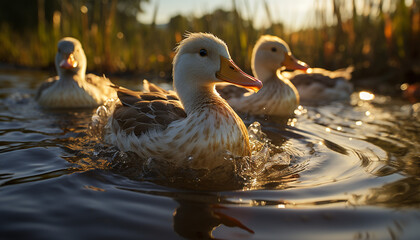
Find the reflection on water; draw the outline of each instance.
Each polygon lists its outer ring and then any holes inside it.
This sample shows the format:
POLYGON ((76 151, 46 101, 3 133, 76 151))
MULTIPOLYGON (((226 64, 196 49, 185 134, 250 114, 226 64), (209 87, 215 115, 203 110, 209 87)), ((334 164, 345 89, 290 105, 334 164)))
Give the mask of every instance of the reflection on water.
POLYGON ((411 207, 420 208, 420 191, 419 180, 417 176, 415 177, 407 177, 397 181, 389 183, 379 187, 370 189, 368 194, 364 195, 354 195, 354 199, 355 203, 360 202, 363 204, 374 205, 379 205, 387 207, 397 208, 402 206, 405 207, 411 207))
MULTIPOLYGON (((284 124, 277 120, 246 117, 253 153, 250 158, 226 157, 226 165, 211 172, 204 170, 197 171, 186 168, 176 168, 167 162, 150 159, 138 159, 134 153, 118 151, 115 147, 105 145, 101 140, 101 129, 104 125, 105 108, 97 110, 47 111, 39 108, 32 98, 37 85, 46 77, 46 73, 0 73, 0 216, 0 238, 13 238, 47 239, 54 235, 44 229, 54 229, 57 235, 65 235, 72 239, 115 238, 132 239, 136 238, 191 239, 278 239, 280 235, 285 239, 416 239, 420 232, 417 227, 420 222, 420 105, 407 103, 366 92, 355 93, 350 103, 334 103, 324 106, 305 106, 297 108, 295 117, 284 124)), ((120 81, 123 85, 135 87, 137 83, 120 81)))
POLYGON ((174 230, 181 236, 190 239, 204 239, 213 238, 212 232, 221 225, 229 227, 237 227, 253 235, 254 231, 246 226, 237 219, 222 212, 226 208, 220 205, 206 205, 192 201, 179 201, 180 206, 174 211, 174 230))

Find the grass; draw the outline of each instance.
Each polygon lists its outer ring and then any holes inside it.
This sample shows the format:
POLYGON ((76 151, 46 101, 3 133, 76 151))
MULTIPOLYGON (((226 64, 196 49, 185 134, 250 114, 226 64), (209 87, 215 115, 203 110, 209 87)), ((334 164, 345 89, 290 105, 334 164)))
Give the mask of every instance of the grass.
MULTIPOLYGON (((417 76, 419 72, 420 36, 420 0, 414 0, 408 7, 403 0, 390 1, 376 0, 349 1, 341 0, 331 0, 333 4, 333 12, 328 12, 322 6, 322 1, 318 1, 313 11, 318 27, 307 28, 292 32, 285 32, 283 24, 272 20, 269 4, 264 0, 264 5, 267 19, 271 24, 268 28, 262 29, 255 28, 254 20, 243 16, 253 16, 249 2, 245 0, 232 0, 234 6, 230 11, 218 10, 200 17, 173 16, 167 25, 158 27, 153 19, 152 24, 143 24, 137 21, 135 15, 140 9, 140 0, 126 1, 111 0, 97 1, 82 0, 70 1, 38 0, 37 8, 33 10, 37 20, 35 25, 15 29, 10 19, 0 22, 0 61, 32 67, 52 67, 57 43, 61 37, 72 36, 81 40, 88 59, 88 70, 106 73, 149 73, 170 76, 173 49, 186 31, 195 32, 211 32, 227 42, 233 57, 239 66, 250 72, 251 49, 261 34, 271 34, 279 36, 286 40, 297 57, 312 66, 334 69, 354 65, 359 72, 374 75, 379 75, 390 69, 417 76), (245 10, 241 13, 236 4, 244 4, 245 10), (329 24, 326 19, 333 16, 334 22, 329 24)), ((156 4, 154 20, 160 6, 156 4)))

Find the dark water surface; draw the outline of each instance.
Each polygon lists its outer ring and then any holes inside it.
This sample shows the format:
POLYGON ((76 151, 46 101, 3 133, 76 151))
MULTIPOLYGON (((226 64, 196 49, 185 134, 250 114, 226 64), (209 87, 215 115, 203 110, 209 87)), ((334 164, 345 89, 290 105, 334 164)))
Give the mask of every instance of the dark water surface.
MULTIPOLYGON (((178 181, 162 167, 150 176, 139 170, 146 166, 152 169, 154 165, 130 161, 130 155, 102 145, 89 126, 97 110, 49 111, 40 109, 33 100, 36 87, 49 75, 43 72, 14 72, 2 71, 0 78, 0 239, 201 239, 205 238, 228 239, 420 239, 420 107, 379 95, 372 100, 361 100, 358 94, 354 95, 351 104, 338 103, 319 107, 302 107, 287 126, 261 119, 262 131, 257 123, 250 128, 255 150, 250 167, 242 165, 234 169, 243 179, 240 185, 224 182, 226 189, 206 190, 198 188, 201 178, 196 178, 191 185, 184 179, 178 181)), ((119 81, 122 85, 137 88, 134 83, 119 81)), ((255 120, 247 119, 248 124, 255 120)))

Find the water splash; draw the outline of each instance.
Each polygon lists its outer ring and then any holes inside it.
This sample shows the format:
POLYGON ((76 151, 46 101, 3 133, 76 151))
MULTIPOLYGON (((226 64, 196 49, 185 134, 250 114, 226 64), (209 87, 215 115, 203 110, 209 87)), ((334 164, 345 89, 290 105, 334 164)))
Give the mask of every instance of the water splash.
POLYGON ((110 117, 119 101, 118 99, 114 98, 110 98, 102 105, 97 108, 91 119, 92 119, 91 123, 89 125, 89 133, 93 138, 97 138, 101 140, 103 140, 104 135, 108 127, 108 125, 107 127, 109 117, 110 117))
MULTIPOLYGON (((113 156, 108 160, 111 164, 113 170, 129 177, 141 180, 148 180, 171 186, 187 188, 212 189, 226 188, 225 189, 255 188, 274 179, 279 179, 283 176, 290 174, 290 171, 283 171, 300 153, 289 145, 279 146, 272 144, 267 136, 261 129, 261 124, 257 122, 252 123, 248 129, 251 151, 252 153, 250 157, 237 157, 227 151, 224 156, 225 162, 223 165, 211 170, 205 169, 194 169, 187 166, 177 166, 172 162, 161 159, 152 158, 146 159, 141 159, 135 154, 131 152, 122 152, 103 143, 102 142, 104 134, 107 129, 108 118, 115 107, 117 100, 109 100, 108 102, 97 108, 96 112, 92 117, 92 122, 89 127, 89 133, 91 137, 97 141, 96 148, 100 145, 102 149, 96 150, 95 157, 109 155, 113 156)), ((192 160, 193 159, 186 159, 185 163, 192 160)))

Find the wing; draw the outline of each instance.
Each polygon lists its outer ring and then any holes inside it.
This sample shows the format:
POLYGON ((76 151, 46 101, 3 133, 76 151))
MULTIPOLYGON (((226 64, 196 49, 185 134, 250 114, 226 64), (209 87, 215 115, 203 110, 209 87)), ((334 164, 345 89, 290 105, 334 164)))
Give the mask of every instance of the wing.
POLYGON ((333 71, 329 71, 324 69, 318 68, 313 68, 311 73, 305 73, 301 71, 295 71, 288 76, 287 76, 294 85, 300 86, 305 85, 309 85, 316 82, 327 87, 334 87, 338 80, 350 81, 351 77, 354 67, 350 66, 350 67, 333 71))
POLYGON ((218 93, 219 93, 221 97, 225 99, 238 98, 242 97, 243 95, 250 92, 250 91, 244 88, 238 87, 234 85, 230 84, 226 85, 219 84, 215 86, 218 93))
POLYGON ((113 84, 109 79, 104 76, 101 77, 93 74, 87 74, 85 78, 87 83, 88 83, 94 86, 99 89, 105 95, 109 97, 114 97, 115 91, 115 90, 116 89, 112 88, 113 84))
POLYGON ((87 74, 85 78, 87 82, 97 87, 106 86, 111 86, 112 84, 112 83, 109 79, 104 76, 101 77, 94 74, 87 74))
POLYGON ((138 136, 152 129, 165 129, 171 122, 186 118, 186 114, 182 105, 178 99, 174 99, 171 93, 168 94, 163 92, 164 90, 153 84, 153 90, 161 90, 163 91, 143 92, 138 92, 120 87, 116 87, 118 96, 121 102, 121 105, 117 106, 112 117, 118 122, 120 128, 128 134, 133 133, 138 136))
POLYGON ((324 86, 329 87, 334 87, 336 82, 336 78, 331 78, 322 74, 318 73, 312 73, 310 74, 299 74, 290 79, 290 80, 294 85, 299 86, 304 86, 312 84, 316 82, 324 86))
POLYGON ((160 93, 166 95, 169 101, 170 100, 178 100, 179 102, 179 99, 175 92, 173 91, 169 91, 165 90, 158 86, 146 80, 143 80, 143 86, 144 92, 156 93, 160 93))
POLYGON ((47 79, 44 83, 42 83, 38 89, 37 94, 36 92, 35 100, 38 100, 41 95, 42 95, 43 91, 52 86, 55 82, 59 80, 59 78, 57 75, 56 77, 52 77, 47 79))

